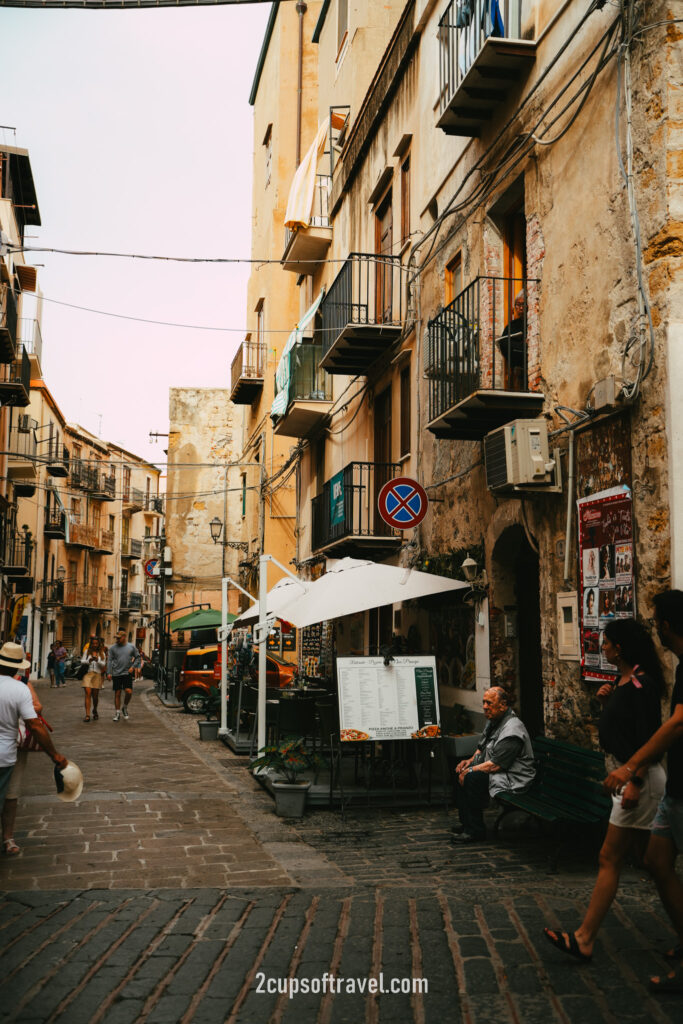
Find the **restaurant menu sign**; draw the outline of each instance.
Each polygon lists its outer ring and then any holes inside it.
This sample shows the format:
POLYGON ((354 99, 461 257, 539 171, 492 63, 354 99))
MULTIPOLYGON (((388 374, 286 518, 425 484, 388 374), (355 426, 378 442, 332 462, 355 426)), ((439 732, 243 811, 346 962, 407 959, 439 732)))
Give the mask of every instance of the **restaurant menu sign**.
POLYGON ((342 741, 429 739, 440 736, 440 719, 436 677, 436 665, 434 656, 414 657, 394 657, 387 667, 382 657, 350 657, 337 659, 339 693, 340 736, 342 741))
POLYGON ((632 494, 627 486, 618 486, 578 500, 578 543, 580 564, 581 600, 582 675, 586 680, 599 682, 613 680, 617 674, 614 666, 605 659, 602 653, 602 636, 606 624, 612 619, 635 617, 632 494))

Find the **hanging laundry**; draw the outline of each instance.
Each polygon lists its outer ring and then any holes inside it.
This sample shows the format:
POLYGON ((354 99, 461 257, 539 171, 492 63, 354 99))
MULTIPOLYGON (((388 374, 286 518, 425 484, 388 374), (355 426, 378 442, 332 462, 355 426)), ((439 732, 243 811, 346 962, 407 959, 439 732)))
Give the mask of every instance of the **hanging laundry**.
POLYGON ((456 8, 456 19, 455 24, 456 28, 461 29, 466 27, 471 23, 473 0, 458 0, 456 8))

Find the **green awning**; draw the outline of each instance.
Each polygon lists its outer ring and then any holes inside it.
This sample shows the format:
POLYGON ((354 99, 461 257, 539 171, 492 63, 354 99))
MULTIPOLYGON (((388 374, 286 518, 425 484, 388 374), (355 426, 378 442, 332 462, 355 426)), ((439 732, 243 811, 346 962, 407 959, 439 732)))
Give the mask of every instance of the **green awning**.
MULTIPOLYGON (((215 627, 220 627, 222 623, 222 611, 214 609, 201 609, 187 614, 173 621, 170 625, 170 631, 187 630, 192 630, 215 627)), ((236 615, 228 612, 227 621, 229 624, 235 620, 236 615)))

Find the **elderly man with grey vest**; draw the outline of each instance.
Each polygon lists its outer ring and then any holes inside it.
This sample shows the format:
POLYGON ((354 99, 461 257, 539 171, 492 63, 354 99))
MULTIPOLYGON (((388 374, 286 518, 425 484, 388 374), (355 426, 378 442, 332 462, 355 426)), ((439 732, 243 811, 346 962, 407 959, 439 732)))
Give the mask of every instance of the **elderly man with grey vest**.
POLYGON ((461 825, 454 828, 453 843, 468 843, 485 841, 487 835, 482 812, 491 799, 504 792, 522 792, 530 786, 535 776, 534 756, 529 735, 524 725, 510 706, 508 693, 501 687, 495 686, 485 692, 483 698, 483 712, 488 721, 474 756, 457 764, 456 804, 458 808, 461 825))

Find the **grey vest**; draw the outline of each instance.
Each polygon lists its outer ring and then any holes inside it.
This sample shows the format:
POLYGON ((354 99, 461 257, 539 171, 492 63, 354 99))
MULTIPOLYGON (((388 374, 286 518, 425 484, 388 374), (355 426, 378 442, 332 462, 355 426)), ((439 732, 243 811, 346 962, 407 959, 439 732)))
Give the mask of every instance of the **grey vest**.
POLYGON ((510 768, 506 771, 496 772, 489 776, 489 793, 492 798, 501 793, 514 791, 519 792, 526 790, 531 784, 535 776, 535 767, 533 751, 530 738, 526 728, 514 711, 511 710, 493 736, 489 738, 485 745, 484 752, 484 760, 494 760, 490 756, 490 751, 496 741, 506 737, 515 737, 523 740, 523 747, 521 752, 510 768))

